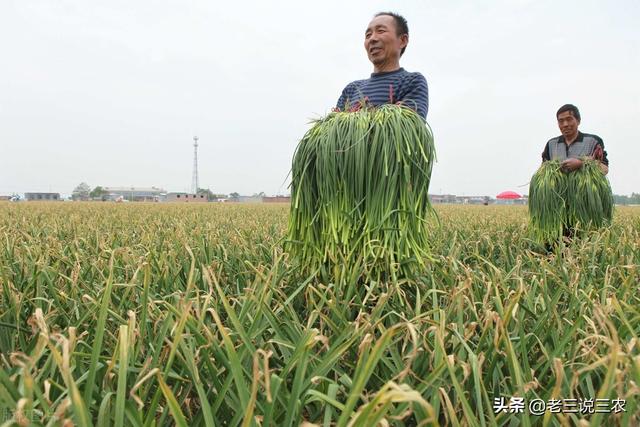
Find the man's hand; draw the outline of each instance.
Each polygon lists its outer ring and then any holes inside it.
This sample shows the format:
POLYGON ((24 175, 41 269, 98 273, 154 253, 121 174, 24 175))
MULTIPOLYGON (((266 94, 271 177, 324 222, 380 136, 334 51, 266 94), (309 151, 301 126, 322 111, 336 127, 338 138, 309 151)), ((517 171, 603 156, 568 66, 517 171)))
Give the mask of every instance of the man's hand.
POLYGON ((582 167, 583 163, 580 159, 572 158, 570 158, 565 160, 561 163, 561 167, 564 172, 572 172, 582 167))
POLYGON ((609 170, 608 165, 604 164, 602 161, 602 150, 601 146, 598 145, 596 148, 596 152, 597 153, 592 156, 587 156, 588 159, 596 160, 598 161, 598 165, 600 169, 603 173, 605 175, 607 175, 609 170))

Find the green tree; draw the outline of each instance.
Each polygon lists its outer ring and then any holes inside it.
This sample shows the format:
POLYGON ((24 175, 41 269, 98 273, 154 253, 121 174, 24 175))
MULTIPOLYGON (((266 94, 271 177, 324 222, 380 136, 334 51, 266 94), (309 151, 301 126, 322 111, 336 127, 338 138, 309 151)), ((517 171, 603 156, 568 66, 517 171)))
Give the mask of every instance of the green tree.
POLYGON ((93 199, 99 198, 104 201, 108 195, 109 194, 104 188, 100 186, 96 186, 89 194, 89 196, 93 199))
POLYGON ((90 195, 91 190, 88 184, 84 182, 83 182, 76 186, 72 193, 72 199, 75 200, 88 200, 90 195))

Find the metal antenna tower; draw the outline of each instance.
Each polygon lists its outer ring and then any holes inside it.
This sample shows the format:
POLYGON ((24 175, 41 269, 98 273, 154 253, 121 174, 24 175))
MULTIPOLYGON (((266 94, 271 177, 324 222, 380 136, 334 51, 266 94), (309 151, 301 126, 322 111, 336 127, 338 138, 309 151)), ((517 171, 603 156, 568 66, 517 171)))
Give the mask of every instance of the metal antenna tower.
POLYGON ((198 136, 193 136, 194 144, 194 154, 193 165, 192 186, 192 193, 197 194, 199 186, 198 169, 198 136))

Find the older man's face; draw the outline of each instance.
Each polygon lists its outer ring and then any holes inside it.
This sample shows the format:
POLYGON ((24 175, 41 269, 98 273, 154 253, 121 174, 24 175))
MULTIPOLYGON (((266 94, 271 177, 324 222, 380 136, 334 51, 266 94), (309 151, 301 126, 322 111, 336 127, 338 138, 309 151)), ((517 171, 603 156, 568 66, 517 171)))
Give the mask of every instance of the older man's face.
POLYGON ((561 132, 565 138, 570 138, 577 134, 580 121, 576 119, 571 111, 566 111, 557 115, 558 126, 561 132))
POLYGON ((395 21, 393 17, 388 15, 381 15, 373 19, 370 23, 365 32, 365 40, 364 44, 369 60, 375 65, 386 63, 399 60, 402 48, 406 46, 409 38, 405 35, 399 37, 397 33, 395 21))

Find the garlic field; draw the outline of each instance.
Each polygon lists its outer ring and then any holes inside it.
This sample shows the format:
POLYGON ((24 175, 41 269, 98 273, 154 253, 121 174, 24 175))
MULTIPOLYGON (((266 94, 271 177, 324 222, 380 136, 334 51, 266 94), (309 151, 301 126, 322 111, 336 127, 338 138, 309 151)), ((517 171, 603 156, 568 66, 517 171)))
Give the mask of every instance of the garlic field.
POLYGON ((547 253, 529 238, 526 206, 436 206, 437 217, 428 228, 430 258, 418 278, 367 283, 348 264, 337 270, 332 282, 307 274, 284 252, 289 205, 204 204, 200 205, 76 203, 0 203, 0 425, 193 426, 290 426, 459 425, 463 426, 602 425, 640 425, 640 208, 616 207, 613 224, 547 253))

